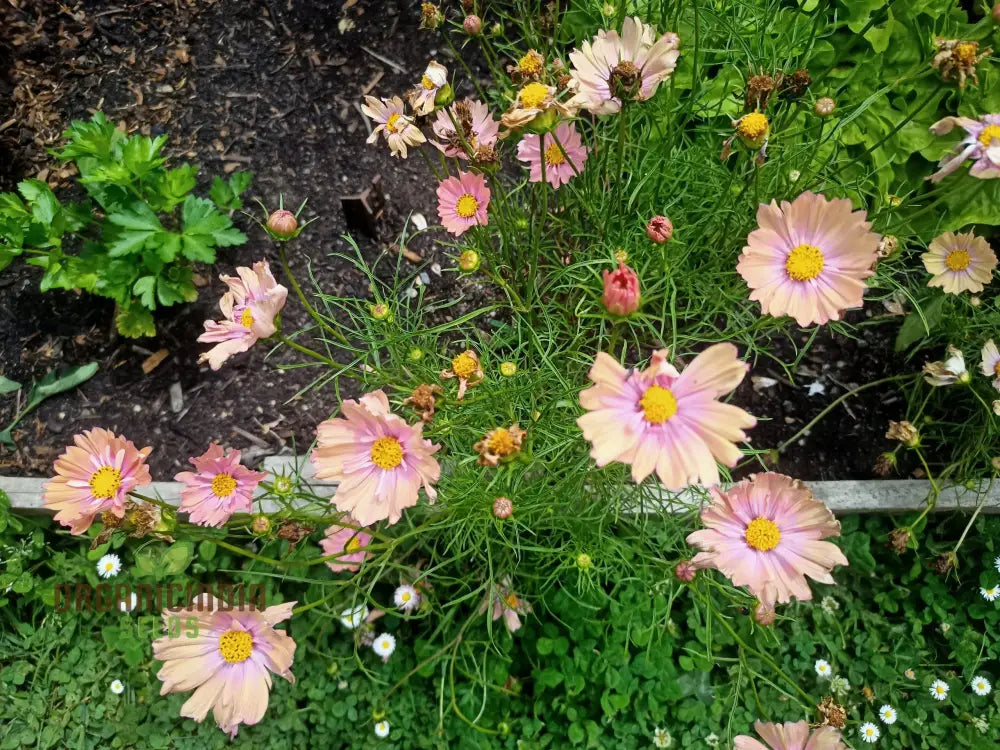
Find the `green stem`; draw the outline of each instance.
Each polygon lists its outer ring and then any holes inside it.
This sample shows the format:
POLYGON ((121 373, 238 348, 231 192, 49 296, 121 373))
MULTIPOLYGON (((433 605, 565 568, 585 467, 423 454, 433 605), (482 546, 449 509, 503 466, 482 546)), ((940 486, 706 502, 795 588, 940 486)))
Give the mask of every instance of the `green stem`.
POLYGON ((314 319, 321 328, 329 333, 345 345, 349 345, 347 338, 343 333, 329 325, 324 318, 311 306, 296 279, 292 273, 288 264, 285 243, 279 245, 280 258, 283 270, 297 296, 309 315, 314 319))

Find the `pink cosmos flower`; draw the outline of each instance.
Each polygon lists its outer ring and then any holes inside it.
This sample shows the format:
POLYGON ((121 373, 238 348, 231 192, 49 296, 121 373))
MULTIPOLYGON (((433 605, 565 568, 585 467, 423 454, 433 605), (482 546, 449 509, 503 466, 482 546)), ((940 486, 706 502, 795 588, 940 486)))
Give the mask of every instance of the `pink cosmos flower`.
POLYGON ((202 456, 188 458, 195 468, 196 472, 179 472, 173 479, 186 485, 181 491, 180 511, 189 513, 191 522, 199 525, 215 527, 223 526, 234 512, 251 512, 254 493, 260 482, 267 478, 267 473, 251 471, 240 464, 241 451, 231 450, 227 456, 221 446, 213 442, 202 456))
POLYGON ((103 428, 94 428, 74 436, 74 443, 54 463, 55 477, 44 486, 43 504, 45 508, 57 511, 54 517, 61 524, 70 528, 71 534, 78 535, 84 533, 91 525, 98 513, 109 512, 121 519, 124 515, 128 494, 136 488, 152 483, 148 467, 144 463, 153 448, 137 449, 132 442, 103 428))
POLYGON ((156 676, 163 682, 159 695, 195 690, 181 708, 181 716, 202 722, 210 709, 219 728, 235 737, 240 724, 253 725, 261 720, 268 706, 271 672, 293 683, 295 679, 290 671, 296 648, 296 642, 285 633, 274 629, 275 625, 291 617, 295 602, 288 602, 259 611, 233 609, 211 595, 201 594, 186 608, 166 610, 162 613, 165 631, 173 618, 180 616, 182 624, 196 617, 197 629, 190 628, 195 637, 162 637, 152 642, 154 658, 165 663, 156 676))
POLYGON ((673 227, 671 220, 667 217, 658 215, 651 218, 648 223, 646 229, 647 237, 653 242, 657 244, 664 244, 672 239, 673 227))
POLYGON ((576 420, 586 439, 592 443, 591 455, 600 467, 614 461, 631 464, 633 481, 640 482, 655 470, 661 482, 670 490, 679 490, 692 483, 717 484, 719 480, 717 461, 733 467, 743 455, 735 443, 748 439, 744 431, 756 424, 756 419, 740 408, 716 400, 737 387, 748 370, 748 365, 738 359, 736 346, 721 342, 700 352, 682 374, 667 362, 667 349, 655 351, 646 370, 626 369, 604 351, 598 354, 588 376, 596 385, 580 392, 580 403, 588 413, 576 420))
POLYGON ((992 385, 998 390, 1000 390, 1000 351, 992 338, 987 340, 982 349, 981 371, 985 376, 993 378, 992 385))
POLYGON ((229 288, 219 302, 224 319, 220 322, 204 321, 205 332, 198 337, 198 342, 217 343, 215 347, 199 356, 199 364, 207 360, 212 370, 218 370, 229 357, 247 351, 257 340, 269 338, 276 332, 275 319, 285 305, 287 289, 276 282, 266 261, 258 261, 252 268, 236 267, 238 278, 220 274, 220 278, 229 288))
POLYGON ((641 303, 641 296, 639 278, 633 269, 620 261, 618 269, 613 272, 606 270, 602 270, 603 288, 602 303, 607 311, 615 315, 627 316, 637 311, 641 303))
POLYGON ((311 456, 318 479, 333 480, 339 483, 332 500, 339 510, 350 513, 360 526, 367 526, 387 518, 390 525, 398 521, 404 508, 416 505, 421 483, 431 504, 436 499, 436 492, 432 486, 440 477, 440 466, 433 456, 441 447, 422 437, 423 422, 412 426, 390 412, 388 399, 382 390, 363 395, 359 401, 349 400, 342 403, 343 418, 331 418, 320 424, 317 430, 318 444, 311 456))
POLYGON ((488 601, 492 602, 492 610, 491 614, 493 622, 503 617, 504 624, 509 633, 515 633, 522 625, 520 615, 533 612, 531 606, 526 600, 520 598, 512 591, 510 578, 504 578, 500 586, 493 588, 491 596, 480 608, 481 613, 485 611, 488 605, 488 601))
POLYGON ((751 289, 750 299, 760 301, 763 314, 775 316, 791 315, 801 327, 839 319, 844 310, 863 306, 864 280, 873 274, 880 236, 871 232, 864 211, 853 211, 849 199, 828 200, 821 195, 805 191, 792 202, 760 204, 757 215, 759 228, 750 233, 737 266, 738 271, 751 289))
POLYGON ((569 104, 585 108, 593 114, 612 114, 620 111, 623 98, 641 101, 651 98, 662 81, 672 74, 679 56, 679 37, 671 31, 655 40, 655 29, 636 18, 625 18, 621 32, 600 30, 592 42, 583 42, 580 49, 570 52, 572 84, 577 92, 569 104))
POLYGON ((403 100, 397 96, 380 100, 371 96, 365 96, 365 103, 361 108, 363 113, 377 124, 366 142, 370 144, 376 142, 382 133, 385 137, 392 156, 407 158, 408 147, 418 146, 426 141, 425 136, 405 112, 403 100))
POLYGON ((971 232, 959 234, 945 232, 932 240, 927 251, 921 257, 926 270, 935 276, 927 283, 931 287, 940 287, 947 293, 956 295, 966 291, 974 293, 981 292, 992 279, 993 272, 997 265, 997 257, 987 241, 971 232))
POLYGON ((447 156, 467 160, 470 153, 475 153, 477 149, 483 146, 493 146, 498 138, 499 122, 494 120, 487 105, 478 101, 466 99, 456 102, 448 108, 439 110, 432 126, 433 132, 439 140, 430 142, 447 156), (455 130, 455 122, 462 129, 461 135, 455 130))
POLYGON ((766 745, 755 739, 746 735, 740 735, 734 738, 734 750, 845 750, 845 746, 841 741, 840 732, 830 726, 822 726, 810 735, 810 724, 805 721, 793 723, 776 724, 757 721, 754 726, 757 733, 767 744, 766 745))
POLYGON ((975 161, 969 170, 970 176, 981 179, 1000 178, 1000 114, 987 114, 976 120, 964 117, 946 117, 930 126, 930 131, 937 136, 948 134, 956 125, 966 130, 966 135, 957 145, 951 154, 945 156, 939 163, 939 170, 927 178, 934 182, 938 182, 956 170, 968 159, 975 161))
MULTIPOLYGON (((366 550, 372 539, 371 535, 359 529, 334 524, 326 529, 325 538, 321 540, 320 544, 325 555, 341 555, 335 559, 325 562, 334 573, 342 571, 355 572, 359 570, 362 564, 371 554, 366 550)), ((349 516, 346 521, 356 526, 358 524, 349 516)))
POLYGON ((491 194, 484 177, 480 174, 460 172, 458 177, 448 177, 439 184, 437 191, 439 216, 444 227, 448 231, 459 236, 472 227, 478 225, 486 226, 488 222, 488 208, 491 194))
POLYGON ((555 188, 566 183, 583 170, 588 153, 575 126, 570 122, 562 121, 557 126, 553 136, 530 134, 524 136, 517 146, 517 157, 530 168, 529 182, 540 182, 542 178, 541 170, 543 154, 545 163, 545 180, 555 188))
POLYGON ((800 600, 810 600, 812 594, 805 575, 826 584, 835 583, 830 573, 834 565, 848 565, 848 561, 836 545, 822 539, 840 535, 840 525, 826 506, 814 497, 806 486, 788 476, 768 472, 740 482, 724 492, 712 487, 712 501, 701 513, 701 521, 707 528, 693 532, 687 538, 688 543, 703 550, 691 560, 697 567, 717 569, 730 579, 735 586, 745 586, 764 604, 787 603, 793 595, 800 600))

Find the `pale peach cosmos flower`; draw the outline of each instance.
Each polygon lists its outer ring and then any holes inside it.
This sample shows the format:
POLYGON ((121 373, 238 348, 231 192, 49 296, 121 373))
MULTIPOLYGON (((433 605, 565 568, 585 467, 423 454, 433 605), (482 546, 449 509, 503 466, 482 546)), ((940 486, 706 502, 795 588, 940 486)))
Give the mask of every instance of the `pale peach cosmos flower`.
POLYGON ((364 114, 377 123, 366 142, 370 144, 378 140, 380 134, 384 135, 389 146, 391 155, 407 158, 408 148, 418 146, 427 140, 421 131, 405 113, 404 104, 399 96, 380 100, 372 96, 365 96, 365 103, 361 108, 364 114))
POLYGON ((663 80, 670 76, 676 66, 679 55, 679 36, 669 31, 657 39, 655 28, 631 17, 624 20, 622 32, 601 30, 591 42, 583 42, 580 49, 572 51, 569 56, 572 67, 570 72, 577 92, 570 103, 599 115, 619 113, 624 99, 644 101, 652 97, 663 80))
POLYGON ((492 588, 491 595, 480 607, 480 612, 485 612, 488 606, 492 608, 491 615, 493 621, 503 618, 504 624, 509 633, 515 633, 522 625, 520 616, 532 612, 531 605, 525 600, 519 597, 514 593, 509 577, 505 577, 500 586, 492 588))
MULTIPOLYGON (((366 548, 371 544, 372 536, 363 530, 338 524, 334 524, 326 529, 325 536, 320 542, 324 555, 339 555, 338 557, 327 561, 327 566, 334 572, 346 571, 355 572, 359 570, 362 564, 370 555, 366 548)), ((352 518, 348 517, 345 522, 357 524, 352 518)))
POLYGON ((499 122, 494 120, 487 105, 475 100, 466 99, 453 103, 450 107, 439 110, 432 126, 433 131, 438 140, 430 142, 447 156, 467 160, 480 146, 493 146, 498 139, 499 129, 499 122), (460 134, 455 127, 456 122, 461 130, 460 134))
POLYGON ((550 118, 554 115, 565 117, 572 117, 578 109, 568 102, 564 103, 558 100, 556 88, 535 81, 527 84, 518 91, 514 102, 501 117, 501 123, 505 129, 512 130, 533 124, 540 115, 547 114, 539 121, 549 125, 555 124, 554 119, 550 122, 550 118))
POLYGON ((45 508, 56 511, 55 520, 68 527, 73 535, 82 534, 89 528, 98 514, 109 512, 118 518, 124 517, 129 492, 153 482, 145 462, 152 450, 151 446, 138 450, 131 441, 102 428, 92 428, 74 436, 74 442, 54 463, 55 477, 43 486, 43 503, 45 508))
POLYGON ((830 726, 822 726, 811 733, 809 723, 805 721, 780 724, 757 721, 753 727, 766 744, 746 735, 740 735, 734 738, 734 750, 845 750, 846 746, 841 741, 841 735, 839 731, 830 726))
POLYGON ((827 584, 835 583, 830 573, 834 565, 848 565, 848 560, 837 546, 822 539, 840 535, 840 525, 824 503, 814 498, 807 486, 789 476, 768 472, 740 482, 725 491, 712 487, 710 504, 702 510, 701 519, 706 528, 690 533, 686 542, 703 550, 691 560, 696 567, 718 569, 737 586, 744 586, 764 604, 787 603, 793 595, 801 601, 812 599, 812 593, 805 576, 827 584))
POLYGON ((442 181, 437 188, 438 212, 441 222, 445 229, 458 237, 472 227, 479 225, 484 226, 489 223, 487 211, 491 193, 482 174, 460 172, 458 177, 449 177, 442 181))
POLYGON ((442 379, 458 378, 459 382, 458 392, 456 398, 457 402, 462 400, 468 388, 476 386, 484 379, 485 375, 480 363, 480 359, 477 353, 471 349, 467 349, 452 359, 450 369, 442 370, 440 374, 442 379))
POLYGON ((932 240, 927 251, 921 256, 925 269, 934 276, 928 283, 928 287, 941 287, 945 293, 957 295, 967 291, 975 293, 981 292, 986 284, 991 282, 994 270, 997 265, 997 258, 987 241, 971 232, 959 234, 945 232, 932 240))
POLYGON ((987 114, 976 120, 965 117, 946 117, 930 126, 931 133, 939 136, 947 134, 957 125, 965 130, 965 136, 956 146, 952 153, 941 159, 939 163, 939 170, 926 179, 937 182, 958 169, 968 158, 974 161, 969 170, 969 175, 979 179, 1000 178, 1000 114, 987 114))
POLYGON ((839 319, 845 309, 861 307, 866 286, 863 280, 872 275, 879 244, 879 235, 872 232, 863 210, 854 211, 848 199, 829 199, 811 192, 804 192, 791 202, 760 204, 757 215, 759 228, 749 234, 736 269, 751 288, 750 300, 760 301, 763 314, 775 316, 791 315, 801 327, 839 319))
POLYGON ((1000 351, 992 338, 985 342, 982 351, 981 371, 985 376, 993 378, 992 385, 998 390, 1000 390, 1000 351))
POLYGON ((287 288, 277 283, 266 261, 258 261, 251 267, 236 267, 237 277, 223 275, 219 277, 229 288, 220 300, 219 306, 224 318, 221 322, 204 321, 205 332, 198 337, 198 342, 217 343, 215 347, 201 355, 198 362, 208 362, 212 370, 218 370, 229 357, 246 351, 260 339, 266 339, 276 333, 275 319, 286 303, 287 288))
POLYGON ((420 85, 415 88, 409 98, 410 103, 417 115, 427 115, 433 112, 435 108, 435 100, 439 91, 448 83, 448 70, 432 59, 428 65, 421 79, 420 85))
POLYGON ((219 527, 225 524, 233 513, 241 512, 248 513, 252 510, 254 492, 261 481, 267 478, 267 473, 251 471, 240 464, 241 451, 231 450, 227 455, 220 445, 213 443, 202 456, 188 459, 195 466, 196 472, 179 472, 173 479, 186 485, 181 491, 180 511, 189 513, 191 523, 205 526, 219 527))
POLYGON ((162 613, 165 631, 173 617, 181 616, 183 622, 192 617, 197 619, 196 637, 161 637, 152 643, 154 658, 165 663, 156 676, 163 682, 159 695, 195 690, 182 707, 179 715, 202 722, 210 709, 219 728, 235 738, 240 724, 255 725, 262 719, 268 705, 272 672, 294 684, 295 679, 290 670, 296 649, 296 642, 285 633, 274 629, 275 625, 291 617, 295 601, 260 610, 220 610, 228 605, 209 595, 203 593, 185 608, 166 610, 162 613))
POLYGON ((570 122, 563 121, 557 125, 553 134, 529 134, 524 136, 517 146, 517 158, 529 168, 529 182, 542 182, 542 162, 544 157, 545 169, 544 180, 555 188, 567 183, 583 170, 588 153, 575 126, 570 122))
POLYGON ((640 482, 654 471, 667 489, 678 490, 697 482, 709 485, 719 483, 717 461, 733 467, 743 455, 735 443, 748 439, 744 430, 756 425, 756 419, 740 408, 716 400, 738 387, 749 367, 738 359, 736 346, 720 342, 700 352, 682 374, 667 362, 668 351, 664 349, 655 352, 646 370, 626 369, 607 353, 599 352, 588 376, 596 385, 580 392, 580 403, 587 412, 576 421, 592 446, 591 454, 600 468, 616 460, 631 465, 633 481, 640 482))
POLYGON ((383 391, 377 390, 354 400, 343 401, 341 407, 344 418, 330 418, 317 427, 317 446, 310 456, 318 479, 337 481, 338 486, 332 501, 339 510, 350 513, 360 526, 368 526, 387 518, 390 525, 400 520, 403 509, 416 505, 421 484, 432 504, 437 494, 432 484, 440 478, 440 466, 433 456, 441 447, 422 437, 423 422, 410 427, 402 418, 391 413, 388 399, 383 391))

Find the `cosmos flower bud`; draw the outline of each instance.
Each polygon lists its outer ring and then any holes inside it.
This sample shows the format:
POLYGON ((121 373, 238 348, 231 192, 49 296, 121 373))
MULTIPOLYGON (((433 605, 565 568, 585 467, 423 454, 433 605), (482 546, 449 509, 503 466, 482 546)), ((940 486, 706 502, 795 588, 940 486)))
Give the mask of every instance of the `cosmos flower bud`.
POLYGON ((465 273, 470 273, 474 272, 479 268, 481 261, 480 255, 477 251, 469 249, 462 252, 459 257, 458 262, 459 269, 465 273))
POLYGON ((814 109, 816 114, 821 117, 826 117, 832 114, 835 109, 835 101, 829 97, 823 97, 816 101, 814 109))
POLYGON ((463 27, 466 33, 472 36, 480 34, 482 30, 482 19, 477 15, 468 15, 463 22, 463 27))
POLYGON ((450 106, 454 101, 455 97, 453 88, 447 83, 439 89, 435 97, 434 102, 435 107, 438 108, 450 106))
POLYGON ((419 348, 413 347, 408 354, 408 358, 412 361, 416 362, 422 359, 425 353, 419 348))
POLYGON ((391 311, 388 305, 384 303, 380 303, 376 304, 370 305, 370 313, 373 318, 378 321, 389 320, 392 318, 391 311))
POLYGON ((253 518, 251 527, 252 533, 256 536, 263 536, 269 533, 271 529, 271 523, 268 517, 264 515, 258 515, 253 518))
POLYGON ((513 362, 509 361, 505 361, 500 364, 499 369, 501 374, 506 377, 510 377, 517 373, 517 365, 513 362))
POLYGON ((296 217, 292 212, 284 209, 280 209, 273 212, 269 217, 266 224, 267 228, 273 236, 279 239, 290 239, 297 235, 298 223, 296 217))
POLYGON ((773 605, 767 604, 763 602, 759 602, 755 607, 753 613, 754 618, 757 623, 766 627, 774 624, 776 615, 773 605))
POLYGON ((639 309, 641 298, 639 280, 635 271, 623 263, 619 263, 618 269, 613 272, 603 271, 604 289, 602 300, 604 306, 607 311, 615 315, 627 316, 639 309))
POLYGON ((500 36, 503 32, 503 26, 498 22, 493 24, 491 28, 491 34, 494 36, 500 36))
POLYGON ((686 582, 690 582, 694 580, 697 571, 694 565, 690 561, 686 560, 680 562, 676 565, 674 570, 675 576, 679 581, 686 582))
POLYGON ((499 497, 494 500, 492 508, 494 516, 499 519, 504 519, 508 518, 512 515, 513 507, 512 501, 506 497, 499 497))
POLYGON ((659 244, 663 244, 671 240, 673 231, 673 227, 672 223, 668 217, 658 215, 651 218, 646 228, 646 232, 649 239, 653 242, 659 244))
POLYGON ((576 566, 581 570, 587 570, 593 567, 593 562, 591 556, 586 553, 579 553, 576 558, 575 561, 576 566))

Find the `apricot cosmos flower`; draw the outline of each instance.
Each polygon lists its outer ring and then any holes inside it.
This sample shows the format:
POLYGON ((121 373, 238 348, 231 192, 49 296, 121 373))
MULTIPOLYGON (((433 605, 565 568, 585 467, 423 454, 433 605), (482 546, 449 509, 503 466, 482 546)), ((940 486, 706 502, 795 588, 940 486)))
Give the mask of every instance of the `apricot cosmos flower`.
POLYGON ((380 100, 371 96, 365 96, 365 103, 361 108, 364 114, 377 124, 366 142, 370 144, 378 140, 380 134, 384 135, 389 146, 391 155, 407 158, 407 147, 419 146, 427 140, 421 131, 405 113, 403 100, 397 96, 380 100))
POLYGON ((736 268, 751 289, 750 300, 760 301, 763 314, 775 316, 791 315, 801 327, 839 319, 844 310, 862 306, 865 287, 863 280, 872 275, 879 244, 879 235, 871 232, 864 211, 854 211, 848 199, 829 199, 811 192, 804 192, 791 202, 760 204, 757 215, 759 228, 750 233, 736 268))
POLYGON ((166 610, 162 613, 164 629, 168 629, 171 619, 179 616, 185 624, 192 618, 197 619, 197 627, 191 629, 195 636, 181 638, 164 636, 152 642, 154 658, 165 663, 156 676, 163 682, 159 695, 195 690, 181 708, 181 716, 202 722, 210 709, 219 728, 235 738, 240 724, 253 725, 261 721, 268 705, 272 672, 294 684, 295 679, 290 670, 296 649, 296 642, 285 633, 274 629, 275 625, 291 617, 295 602, 288 602, 259 611, 247 609, 231 609, 210 595, 201 594, 187 608, 166 610))
POLYGON ((812 594, 805 575, 826 584, 834 583, 831 572, 834 565, 848 565, 848 561, 836 545, 822 539, 840 535, 840 524, 822 502, 814 498, 810 490, 799 481, 778 473, 764 473, 742 481, 725 491, 712 487, 710 504, 702 510, 701 519, 706 528, 690 533, 686 542, 703 550, 691 560, 696 567, 717 569, 730 579, 735 586, 744 586, 764 604, 787 603, 793 595, 800 600, 810 600, 812 594))
POLYGON ((748 365, 738 359, 736 346, 721 342, 701 352, 681 374, 667 362, 667 349, 655 351, 646 370, 626 369, 607 353, 599 353, 588 376, 596 385, 580 392, 580 403, 587 412, 576 421, 592 446, 591 455, 600 467, 616 461, 632 465, 632 479, 639 483, 654 471, 669 490, 679 490, 692 483, 717 484, 719 480, 717 461, 733 467, 743 455, 735 443, 746 440, 745 430, 756 425, 756 419, 740 408, 716 400, 737 387, 747 373, 748 365))
POLYGON ((754 728, 766 744, 746 735, 740 735, 734 738, 734 750, 844 750, 845 746, 841 741, 841 735, 839 731, 830 726, 821 726, 811 734, 809 722, 804 721, 779 724, 756 721, 754 728))
POLYGON ((992 280, 993 272, 997 265, 997 258, 988 242, 972 232, 956 234, 951 232, 945 232, 931 240, 927 251, 921 256, 925 269, 933 275, 927 285, 931 287, 941 287, 945 293, 957 295, 966 292, 979 293, 992 280))
POLYGON ((276 282, 266 261, 258 261, 251 268, 236 267, 237 277, 222 275, 218 277, 230 288, 223 294, 219 304, 224 319, 220 322, 204 321, 205 332, 198 337, 198 342, 217 343, 215 347, 201 355, 198 362, 208 362, 212 370, 218 370, 227 359, 235 354, 247 351, 257 340, 270 338, 276 331, 275 319, 285 305, 288 289, 276 282))
POLYGON ((442 371, 439 376, 443 379, 458 378, 459 386, 456 398, 457 402, 462 400, 468 388, 478 385, 484 379, 485 374, 481 366, 478 354, 469 348, 452 359, 450 368, 442 371))
POLYGON ((186 485, 181 491, 180 511, 189 512, 191 522, 200 525, 216 527, 224 525, 234 512, 251 512, 254 492, 261 481, 267 478, 267 473, 251 471, 241 465, 241 451, 233 450, 226 455, 222 447, 213 442, 202 456, 188 459, 195 466, 196 472, 180 472, 173 479, 186 485))
POLYGON ((339 482, 332 501, 339 510, 350 513, 362 527, 387 519, 390 525, 400 520, 403 509, 417 504, 419 488, 422 484, 430 502, 436 499, 436 491, 431 484, 440 478, 440 466, 433 456, 441 447, 422 437, 423 422, 410 427, 402 418, 391 413, 388 399, 383 391, 377 390, 354 400, 344 401, 341 406, 344 417, 327 419, 317 427, 317 446, 311 455, 317 478, 339 482))
POLYGON ((491 193, 482 174, 460 172, 458 177, 448 177, 440 183, 437 190, 438 204, 438 214, 445 229, 458 237, 472 227, 479 225, 486 226, 489 222, 487 210, 489 205, 491 193))
POLYGON ((522 624, 520 616, 532 612, 531 605, 525 600, 519 597, 513 591, 511 582, 509 577, 505 577, 500 586, 492 588, 491 596, 480 606, 480 612, 485 612, 487 607, 491 607, 491 616, 493 621, 503 618, 504 624, 509 633, 513 633, 519 629, 522 624))
MULTIPOLYGON (((320 542, 324 555, 339 555, 338 557, 327 561, 327 566, 334 572, 346 571, 355 572, 359 570, 362 562, 370 556, 367 548, 373 537, 363 530, 340 525, 335 523, 326 529, 325 536, 320 542)), ((356 522, 349 516, 346 521, 356 526, 356 522)))
POLYGON ((152 480, 145 460, 152 451, 151 446, 138 450, 131 441, 102 428, 93 428, 73 437, 74 442, 54 463, 55 477, 43 486, 43 506, 55 511, 55 520, 68 527, 73 535, 82 534, 89 528, 98 514, 108 512, 120 519, 124 517, 128 493, 138 487, 150 484, 152 480))
POLYGON ((941 159, 938 165, 940 169, 928 178, 933 182, 937 182, 958 169, 967 160, 972 159, 973 163, 969 170, 969 175, 979 179, 1000 178, 1000 114, 985 114, 977 120, 965 117, 946 117, 934 123, 929 129, 932 133, 939 136, 948 134, 956 125, 965 130, 965 135, 952 152, 941 159))

